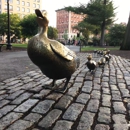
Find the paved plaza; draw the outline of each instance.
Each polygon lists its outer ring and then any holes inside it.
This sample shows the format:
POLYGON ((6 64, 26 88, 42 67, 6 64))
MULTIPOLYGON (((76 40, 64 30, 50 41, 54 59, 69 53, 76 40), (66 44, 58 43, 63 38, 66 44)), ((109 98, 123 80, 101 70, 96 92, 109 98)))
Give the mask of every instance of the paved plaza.
MULTIPOLYGON (((49 85, 52 81, 51 79, 42 74, 40 70, 31 63, 26 56, 17 63, 22 64, 22 60, 25 61, 23 67, 26 70, 21 70, 21 72, 14 75, 10 72, 13 76, 5 79, 4 80, 5 76, 1 78, 0 85, 0 130, 129 130, 130 128, 130 60, 122 58, 121 57, 112 55, 112 57, 109 64, 106 64, 104 68, 98 66, 94 75, 90 74, 86 65, 85 64, 87 57, 88 53, 80 53, 80 52, 76 54, 80 57, 81 64, 77 71, 73 74, 69 83, 68 88, 64 93, 50 90, 44 88, 45 85, 49 85), (28 63, 31 67, 27 66, 28 63)), ((57 86, 62 87, 64 84, 64 79, 56 81, 57 86)), ((93 59, 97 61, 100 57, 95 55, 93 59)), ((9 59, 11 62, 11 55, 9 59)), ((14 63, 14 67, 16 66, 14 63)))

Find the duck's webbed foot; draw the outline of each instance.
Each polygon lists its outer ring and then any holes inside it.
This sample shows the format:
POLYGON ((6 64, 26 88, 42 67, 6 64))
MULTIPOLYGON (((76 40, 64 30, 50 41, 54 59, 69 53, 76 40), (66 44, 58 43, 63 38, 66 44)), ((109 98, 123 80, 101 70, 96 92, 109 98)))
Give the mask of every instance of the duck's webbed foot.
POLYGON ((92 70, 91 73, 92 75, 95 74, 95 70, 92 70))
POLYGON ((47 89, 52 89, 56 86, 55 85, 56 80, 54 78, 53 81, 51 83, 47 84, 46 83, 43 87, 47 89))
POLYGON ((91 70, 90 69, 86 72, 89 74, 91 74, 91 70))
POLYGON ((61 88, 55 89, 55 91, 61 92, 65 92, 67 88, 67 86, 70 80, 71 76, 69 77, 67 77, 66 80, 65 85, 61 88))

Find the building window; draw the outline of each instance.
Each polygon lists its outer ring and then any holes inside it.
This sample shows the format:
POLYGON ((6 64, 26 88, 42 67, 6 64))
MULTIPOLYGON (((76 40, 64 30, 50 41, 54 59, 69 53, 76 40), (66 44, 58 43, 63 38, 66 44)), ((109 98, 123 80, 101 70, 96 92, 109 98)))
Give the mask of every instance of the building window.
POLYGON ((40 2, 40 0, 37 0, 37 2, 40 2))
POLYGON ((22 0, 22 6, 26 5, 25 4, 24 0, 23 2, 22 0))
POLYGON ((36 0, 32 0, 35 2, 36 2, 36 0))
POLYGON ((4 9, 7 10, 7 6, 6 4, 4 9))
POLYGON ((41 5, 37 4, 37 8, 40 8, 40 6, 41 5))
POLYGON ((13 6, 11 4, 9 7, 9 10, 13 10, 13 6))
POLYGON ((30 6, 30 4, 31 3, 27 2, 27 6, 30 6))
POLYGON ((22 8, 22 12, 25 12, 25 8, 22 8))
MULTIPOLYGON (((9 10, 13 10, 13 6, 11 4, 9 7, 9 10)), ((4 9, 7 10, 7 6, 6 4, 4 9)))
POLYGON ((20 11, 20 7, 17 7, 17 11, 20 11))
POLYGON ((33 4, 34 9, 36 6, 36 4, 33 4))
POLYGON ((35 9, 33 9, 33 13, 35 13, 35 9))
POLYGON ((30 11, 30 9, 28 7, 27 10, 28 14, 30 11))
MULTIPOLYGON (((9 0, 10 3, 13 3, 13 0, 9 0)), ((7 2, 7 0, 4 1, 7 2)))
POLYGON ((18 0, 17 1, 18 6, 20 3, 20 1, 18 0))

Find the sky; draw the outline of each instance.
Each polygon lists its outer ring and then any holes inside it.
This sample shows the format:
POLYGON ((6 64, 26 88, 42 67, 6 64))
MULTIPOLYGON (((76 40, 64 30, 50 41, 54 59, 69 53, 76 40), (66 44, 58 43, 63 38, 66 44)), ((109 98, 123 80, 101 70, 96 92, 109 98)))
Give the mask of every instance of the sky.
MULTIPOLYGON (((56 27, 56 13, 55 11, 62 8, 69 6, 78 6, 80 2, 82 4, 86 4, 91 0, 42 0, 42 9, 47 11, 48 13, 49 22, 49 26, 56 27)), ((125 22, 127 25, 128 21, 128 20, 130 12, 130 0, 113 0, 114 6, 114 7, 118 7, 117 8, 115 11, 116 15, 115 20, 116 18, 116 22, 114 23, 120 24, 118 23, 125 22)))

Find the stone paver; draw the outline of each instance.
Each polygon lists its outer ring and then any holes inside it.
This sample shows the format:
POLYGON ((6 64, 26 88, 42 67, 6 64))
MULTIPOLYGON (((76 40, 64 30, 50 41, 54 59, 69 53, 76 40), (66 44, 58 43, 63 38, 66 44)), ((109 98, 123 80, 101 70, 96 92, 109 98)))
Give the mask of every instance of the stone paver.
MULTIPOLYGON (((42 74, 40 70, 36 69, 2 81, 0 83, 0 130, 28 130, 26 129, 35 130, 130 130, 130 60, 122 58, 121 57, 112 55, 110 63, 105 65, 104 68, 98 67, 93 75, 88 72, 88 68, 85 64, 87 58, 86 58, 89 53, 78 53, 81 62, 80 66, 77 70, 72 76, 67 89, 64 93, 50 90, 51 89, 45 89, 43 86, 47 84, 50 84, 52 80, 42 74)), ((59 80, 55 83, 60 87, 63 86, 64 80, 59 80)), ((99 56, 95 56, 94 59, 98 60, 99 56)))

